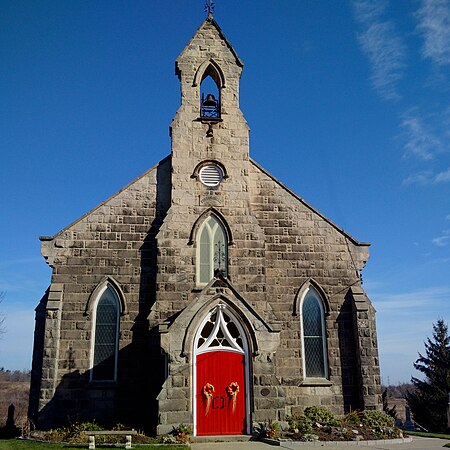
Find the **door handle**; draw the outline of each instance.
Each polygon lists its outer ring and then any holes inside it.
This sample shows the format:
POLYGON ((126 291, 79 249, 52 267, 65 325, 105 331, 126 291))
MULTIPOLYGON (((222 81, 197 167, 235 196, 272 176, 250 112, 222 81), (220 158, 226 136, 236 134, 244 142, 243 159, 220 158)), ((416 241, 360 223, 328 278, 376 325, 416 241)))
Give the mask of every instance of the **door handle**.
POLYGON ((223 396, 215 396, 213 400, 213 409, 223 409, 225 406, 225 397, 223 396))

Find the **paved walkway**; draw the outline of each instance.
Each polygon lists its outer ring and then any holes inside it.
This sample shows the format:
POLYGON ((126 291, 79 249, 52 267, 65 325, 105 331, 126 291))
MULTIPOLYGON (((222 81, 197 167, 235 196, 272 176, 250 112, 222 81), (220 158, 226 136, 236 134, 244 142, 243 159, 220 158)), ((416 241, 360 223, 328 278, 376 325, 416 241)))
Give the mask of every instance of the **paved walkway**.
POLYGON ((413 437, 412 442, 406 443, 385 444, 371 441, 369 446, 366 442, 361 442, 356 445, 350 445, 343 443, 330 444, 324 445, 320 443, 311 444, 305 443, 298 444, 294 446, 284 443, 279 446, 273 446, 260 442, 233 442, 211 443, 203 443, 191 444, 192 450, 274 450, 278 449, 283 450, 295 448, 299 450, 316 450, 320 449, 329 450, 335 449, 348 450, 360 450, 361 448, 369 450, 433 450, 442 449, 445 444, 450 443, 450 440, 437 439, 429 438, 413 437))

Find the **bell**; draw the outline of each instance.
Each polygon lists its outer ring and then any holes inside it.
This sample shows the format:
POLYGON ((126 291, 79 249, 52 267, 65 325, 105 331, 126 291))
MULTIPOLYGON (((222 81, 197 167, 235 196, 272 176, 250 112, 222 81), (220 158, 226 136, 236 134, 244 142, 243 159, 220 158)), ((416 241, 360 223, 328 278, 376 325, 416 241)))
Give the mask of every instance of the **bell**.
POLYGON ((203 101, 202 106, 205 107, 216 108, 217 106, 217 102, 213 94, 207 94, 206 99, 203 101))

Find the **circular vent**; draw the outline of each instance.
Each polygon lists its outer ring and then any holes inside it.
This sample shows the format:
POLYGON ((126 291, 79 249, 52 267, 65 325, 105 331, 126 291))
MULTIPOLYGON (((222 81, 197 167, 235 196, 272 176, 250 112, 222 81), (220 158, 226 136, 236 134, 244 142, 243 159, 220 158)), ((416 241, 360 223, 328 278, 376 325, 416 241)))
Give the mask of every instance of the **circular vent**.
POLYGON ((210 187, 214 187, 219 185, 223 178, 223 173, 220 167, 216 165, 210 164, 204 166, 200 169, 199 176, 201 182, 206 186, 210 187))

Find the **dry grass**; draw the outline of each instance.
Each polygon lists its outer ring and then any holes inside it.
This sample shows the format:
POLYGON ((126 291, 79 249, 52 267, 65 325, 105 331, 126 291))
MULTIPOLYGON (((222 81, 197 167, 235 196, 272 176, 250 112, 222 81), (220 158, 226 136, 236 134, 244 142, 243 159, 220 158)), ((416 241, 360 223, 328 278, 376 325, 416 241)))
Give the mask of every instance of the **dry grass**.
POLYGON ((12 403, 15 407, 15 412, 14 417, 16 426, 22 429, 26 426, 27 422, 28 399, 29 391, 29 381, 8 381, 2 380, 0 383, 0 427, 3 427, 6 423, 8 415, 8 408, 12 403))

